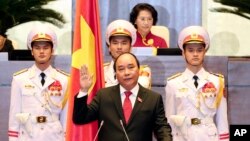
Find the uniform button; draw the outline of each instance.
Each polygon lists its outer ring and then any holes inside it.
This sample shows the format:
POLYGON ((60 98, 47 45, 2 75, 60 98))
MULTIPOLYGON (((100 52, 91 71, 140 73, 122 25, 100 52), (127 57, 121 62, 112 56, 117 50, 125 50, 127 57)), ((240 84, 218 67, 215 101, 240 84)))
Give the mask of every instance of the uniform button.
POLYGON ((43 128, 45 127, 41 127, 41 130, 45 129, 43 128))

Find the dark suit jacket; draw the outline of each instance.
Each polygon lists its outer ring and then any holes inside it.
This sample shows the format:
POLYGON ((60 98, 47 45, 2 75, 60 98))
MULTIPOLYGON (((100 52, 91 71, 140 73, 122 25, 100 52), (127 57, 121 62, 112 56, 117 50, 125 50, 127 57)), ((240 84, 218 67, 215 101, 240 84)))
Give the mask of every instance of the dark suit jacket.
POLYGON ((125 119, 123 113, 121 98, 120 93, 119 85, 110 87, 101 89, 97 93, 95 97, 89 105, 87 105, 87 96, 80 98, 75 98, 74 104, 73 119, 74 123, 78 124, 82 124, 87 123, 94 120, 98 120, 99 124, 103 119, 104 123, 99 134, 99 141, 127 141, 126 137, 121 125, 120 120, 121 120, 130 140, 131 141, 152 141, 152 133, 154 133, 158 141, 172 141, 171 128, 166 119, 165 114, 164 107, 161 95, 158 94, 148 89, 146 89, 139 85, 139 90, 135 104, 130 118, 128 124, 125 123, 125 119))

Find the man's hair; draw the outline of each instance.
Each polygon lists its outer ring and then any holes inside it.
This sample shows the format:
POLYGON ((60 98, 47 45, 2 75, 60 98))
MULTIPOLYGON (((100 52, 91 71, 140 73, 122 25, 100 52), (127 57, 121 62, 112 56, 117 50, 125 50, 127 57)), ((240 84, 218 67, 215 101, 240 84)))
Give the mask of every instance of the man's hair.
POLYGON ((133 55, 133 57, 136 61, 136 62, 138 69, 140 68, 140 64, 139 61, 135 55, 129 52, 125 52, 127 53, 123 53, 118 56, 114 62, 114 64, 113 68, 116 73, 116 65, 117 61, 120 57, 121 56, 125 54, 130 54, 132 57, 133 55))

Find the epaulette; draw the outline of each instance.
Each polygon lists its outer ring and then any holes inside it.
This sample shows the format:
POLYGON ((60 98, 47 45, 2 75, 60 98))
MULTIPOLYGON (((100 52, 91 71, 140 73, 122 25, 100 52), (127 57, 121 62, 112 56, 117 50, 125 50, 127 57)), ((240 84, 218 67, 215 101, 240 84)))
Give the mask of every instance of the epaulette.
POLYGON ((23 69, 19 71, 14 73, 13 76, 16 76, 27 71, 28 71, 27 67, 26 69, 23 69))
POLYGON ((210 72, 210 74, 212 74, 218 77, 220 77, 224 78, 224 76, 223 75, 218 73, 214 73, 210 72))
POLYGON ((64 75, 69 76, 70 76, 70 74, 59 69, 55 69, 58 70, 56 71, 64 75))
POLYGON ((104 67, 110 65, 110 62, 106 63, 103 64, 104 67))
POLYGON ((168 81, 177 77, 181 75, 183 73, 178 73, 176 74, 175 74, 167 78, 168 81))

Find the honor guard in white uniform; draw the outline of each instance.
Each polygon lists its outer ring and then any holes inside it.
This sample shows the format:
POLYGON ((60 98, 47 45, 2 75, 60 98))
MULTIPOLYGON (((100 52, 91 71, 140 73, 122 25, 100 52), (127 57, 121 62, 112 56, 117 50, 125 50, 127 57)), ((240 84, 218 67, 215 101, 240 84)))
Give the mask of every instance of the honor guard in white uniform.
POLYGON ((54 68, 51 65, 51 58, 56 47, 57 42, 56 38, 56 34, 52 30, 47 27, 40 27, 40 26, 33 29, 29 34, 27 43, 30 50, 35 60, 35 64, 31 67, 20 71, 14 74, 11 87, 11 97, 9 119, 9 130, 8 128, 9 141, 64 141, 65 139, 66 124, 67 108, 67 96, 66 94, 68 82, 68 75, 62 71, 54 68))
POLYGON ((180 34, 178 40, 178 45, 181 50, 186 63, 186 70, 182 73, 175 74, 167 80, 167 84, 165 89, 166 93, 165 108, 167 117, 171 125, 173 138, 174 141, 229 141, 229 134, 227 112, 227 103, 224 94, 224 79, 223 75, 210 73, 203 68, 203 63, 206 52, 209 46, 209 36, 207 32, 203 27, 197 26, 190 26, 183 29, 180 34))
MULTIPOLYGON (((125 20, 115 20, 108 25, 106 33, 106 42, 108 46, 109 52, 113 60, 109 63, 104 63, 104 67, 105 87, 113 86, 118 84, 118 82, 116 78, 113 66, 114 64, 114 60, 121 54, 126 52, 130 52, 131 48, 131 46, 135 43, 136 37, 136 30, 133 25, 129 22, 125 20)), ((140 73, 139 80, 138 80, 141 85, 147 88, 151 88, 151 70, 149 66, 145 65, 141 65, 140 68, 140 73)))

